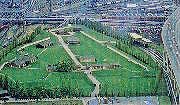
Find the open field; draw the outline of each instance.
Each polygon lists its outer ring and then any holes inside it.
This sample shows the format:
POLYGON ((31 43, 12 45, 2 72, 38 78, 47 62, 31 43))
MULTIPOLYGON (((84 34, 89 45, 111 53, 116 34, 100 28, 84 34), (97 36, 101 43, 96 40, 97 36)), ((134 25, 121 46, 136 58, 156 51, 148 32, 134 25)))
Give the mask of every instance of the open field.
MULTIPOLYGON (((81 33, 75 33, 75 37, 76 36, 80 39, 80 43, 82 44, 78 45, 71 45, 69 46, 74 54, 78 56, 95 56, 95 57, 97 61, 97 62, 94 63, 98 64, 109 63, 113 63, 120 64, 123 68, 127 68, 128 70, 139 71, 144 71, 144 69, 138 65, 128 61, 129 60, 125 58, 114 52, 113 52, 104 45, 102 45, 92 40, 85 36, 81 33)), ((154 71, 153 69, 152 71, 154 71)))
POLYGON ((145 75, 141 72, 136 72, 126 70, 128 69, 123 69, 110 70, 98 71, 93 72, 93 75, 100 81, 101 85, 101 89, 100 94, 103 96, 112 96, 112 94, 116 96, 139 96, 148 95, 152 95, 156 93, 157 94, 162 94, 166 93, 166 89, 161 87, 165 87, 165 84, 159 83, 158 79, 152 75, 147 76, 145 75))
MULTIPOLYGON (((126 44, 128 43, 124 43, 122 42, 126 40, 122 40, 120 44, 125 51, 120 50, 118 47, 118 46, 115 45, 119 44, 119 40, 116 39, 110 36, 105 35, 94 30, 88 28, 82 25, 77 25, 77 27, 81 27, 83 31, 84 32, 89 34, 87 35, 89 35, 94 38, 100 41, 110 41, 118 43, 116 44, 115 43, 107 44, 110 46, 122 53, 126 55, 136 61, 142 64, 147 66, 148 68, 149 66, 153 67, 157 66, 157 63, 150 57, 140 48, 136 46, 130 46, 126 44), (134 57, 133 55, 137 55, 137 57, 140 56, 141 58, 141 60, 134 57), (144 60, 145 58, 146 59, 146 63, 142 61, 144 60), (150 64, 147 64, 147 60, 148 62, 150 64), (143 57, 144 59, 142 59, 143 57), (126 51, 128 52, 125 52, 126 51)), ((161 45, 157 45, 152 43, 151 45, 150 43, 150 48, 154 49, 155 51, 159 51, 160 53, 163 52, 163 46, 161 45)), ((129 40, 130 42, 130 39, 127 39, 127 41, 129 40)), ((74 26, 76 26, 75 24, 74 26)))
MULTIPOLYGON (((61 47, 56 38, 56 37, 47 32, 43 31, 42 30, 41 34, 36 37, 33 41, 35 41, 40 40, 44 38, 51 37, 52 43, 53 41, 53 46, 48 47, 47 49, 39 49, 34 45, 27 47, 26 47, 22 53, 27 53, 32 54, 38 56, 38 60, 36 62, 25 68, 15 68, 5 67, 1 72, 2 74, 6 74, 6 75, 14 80, 19 82, 21 84, 26 88, 33 88, 39 86, 43 86, 49 89, 56 88, 67 87, 72 88, 72 90, 76 93, 80 92, 78 91, 84 92, 84 95, 88 96, 93 89, 93 88, 92 84, 85 75, 84 73, 74 73, 76 72, 68 73, 61 73, 55 72, 51 73, 47 72, 46 67, 49 64, 55 64, 61 61, 65 60, 70 59, 69 55, 66 53, 62 46, 61 47)), ((14 52, 10 53, 5 59, 13 59, 18 56, 19 56, 14 49, 14 52)))
MULTIPOLYGON (((112 96, 112 94, 118 95, 121 96, 126 96, 131 95, 129 96, 144 95, 150 95, 155 94, 158 90, 158 86, 157 86, 159 78, 158 76, 160 75, 160 71, 155 70, 151 67, 147 66, 148 71, 144 70, 144 68, 143 68, 138 65, 128 61, 127 59, 108 49, 107 49, 105 45, 102 45, 96 42, 85 36, 81 33, 75 33, 75 36, 79 38, 80 40, 80 45, 70 45, 70 47, 74 54, 78 56, 95 56, 96 60, 95 64, 112 63, 117 63, 121 65, 121 68, 113 70, 96 71, 92 74, 100 81, 101 85, 101 89, 100 93, 101 95, 105 95, 112 96)), ((85 32, 89 34, 89 35, 93 35, 87 32, 89 31, 85 32)), ((165 87, 164 83, 162 86, 165 87)), ((86 65, 86 63, 83 64, 86 65)))
MULTIPOLYGON (((130 61, 126 58, 107 48, 107 46, 103 44, 98 43, 86 36, 80 32, 73 34, 80 39, 80 45, 69 45, 69 47, 73 53, 77 56, 94 56, 98 60, 92 64, 120 64, 121 66, 120 68, 108 70, 96 71, 92 73, 101 84, 100 87, 100 96, 134 96, 151 95, 155 95, 155 92, 159 94, 166 92, 166 88, 159 89, 158 87, 165 87, 165 84, 159 83, 159 79, 160 71, 156 70, 151 67, 146 65, 147 67, 147 71, 141 66, 130 61)), ((90 96, 90 94, 93 90, 93 85, 91 82, 83 72, 71 72, 67 73, 67 72, 63 73, 55 72, 47 72, 46 68, 48 64, 54 64, 60 61, 70 59, 69 55, 66 52, 62 46, 58 42, 57 38, 50 33, 45 31, 41 31, 40 35, 37 35, 32 42, 40 40, 45 38, 50 37, 54 45, 43 49, 39 49, 34 45, 25 48, 22 53, 27 53, 32 54, 38 56, 38 60, 36 62, 25 68, 12 68, 6 67, 0 72, 5 74, 14 80, 19 82, 23 87, 31 89, 34 94, 39 92, 33 88, 40 87, 50 90, 47 91, 56 90, 55 97, 62 96, 66 90, 71 91, 65 94, 77 96, 90 96), (62 94, 58 93, 60 90, 62 94)), ((106 41, 110 40, 115 42, 117 40, 94 31, 83 26, 83 30, 87 33, 98 40, 102 41, 106 41)), ((9 60, 13 59, 18 56, 18 54, 15 48, 11 53, 10 52, 4 60, 9 60)), ((82 63, 84 65, 91 64, 93 63, 82 63)), ((68 37, 63 37, 64 40, 68 37)), ((36 105, 41 105, 40 103, 36 105)))

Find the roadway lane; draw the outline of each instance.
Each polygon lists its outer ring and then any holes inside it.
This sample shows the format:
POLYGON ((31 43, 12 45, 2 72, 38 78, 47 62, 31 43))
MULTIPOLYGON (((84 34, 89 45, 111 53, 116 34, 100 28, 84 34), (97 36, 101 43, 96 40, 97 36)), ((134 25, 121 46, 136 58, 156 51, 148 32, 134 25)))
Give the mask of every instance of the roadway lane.
POLYGON ((161 34, 164 46, 170 61, 170 64, 172 65, 169 65, 172 69, 176 78, 177 83, 179 86, 180 82, 180 58, 179 56, 180 52, 178 46, 179 48, 180 42, 178 42, 180 36, 179 36, 180 34, 176 32, 179 32, 179 28, 176 27, 179 26, 180 26, 179 23, 180 25, 180 7, 178 8, 177 8, 175 12, 171 15, 165 23, 162 31, 162 34, 161 34))

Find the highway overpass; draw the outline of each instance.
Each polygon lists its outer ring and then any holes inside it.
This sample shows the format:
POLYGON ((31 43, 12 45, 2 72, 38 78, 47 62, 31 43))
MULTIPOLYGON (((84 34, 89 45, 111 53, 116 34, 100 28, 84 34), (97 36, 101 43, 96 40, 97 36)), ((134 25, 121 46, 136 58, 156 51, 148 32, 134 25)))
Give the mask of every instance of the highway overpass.
POLYGON ((179 49, 180 41, 180 8, 179 6, 171 16, 169 16, 169 17, 165 23, 162 30, 162 34, 161 34, 165 50, 164 57, 164 67, 166 67, 166 71, 164 71, 164 76, 168 87, 169 95, 171 98, 172 104, 175 105, 179 105, 179 94, 180 76, 180 47, 179 49))

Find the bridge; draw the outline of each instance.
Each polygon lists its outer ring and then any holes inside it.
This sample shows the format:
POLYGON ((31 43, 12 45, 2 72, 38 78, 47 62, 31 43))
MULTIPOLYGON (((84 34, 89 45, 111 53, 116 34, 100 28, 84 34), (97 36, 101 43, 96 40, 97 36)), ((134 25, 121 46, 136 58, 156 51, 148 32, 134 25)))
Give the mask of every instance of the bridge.
POLYGON ((164 76, 168 87, 169 95, 171 97, 171 101, 173 105, 179 105, 179 94, 180 76, 180 51, 179 47, 180 43, 180 29, 179 31, 180 25, 180 7, 178 7, 175 12, 171 15, 165 23, 161 34, 165 50, 164 55, 164 66, 166 69, 166 71, 163 71, 164 76))

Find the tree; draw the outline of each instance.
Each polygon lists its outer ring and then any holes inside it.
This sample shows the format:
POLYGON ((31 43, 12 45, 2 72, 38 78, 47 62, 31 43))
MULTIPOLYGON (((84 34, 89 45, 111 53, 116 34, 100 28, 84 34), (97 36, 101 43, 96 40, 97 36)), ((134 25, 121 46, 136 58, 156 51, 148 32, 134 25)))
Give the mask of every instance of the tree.
POLYGON ((14 96, 15 98, 19 98, 20 94, 20 90, 19 92, 20 88, 20 85, 18 81, 16 81, 14 89, 14 96))
POLYGON ((74 63, 70 60, 62 60, 64 61, 60 61, 57 65, 57 71, 60 72, 70 72, 76 69, 74 63))
POLYGON ((3 89, 8 89, 8 78, 5 74, 3 81, 3 84, 2 85, 3 89))

